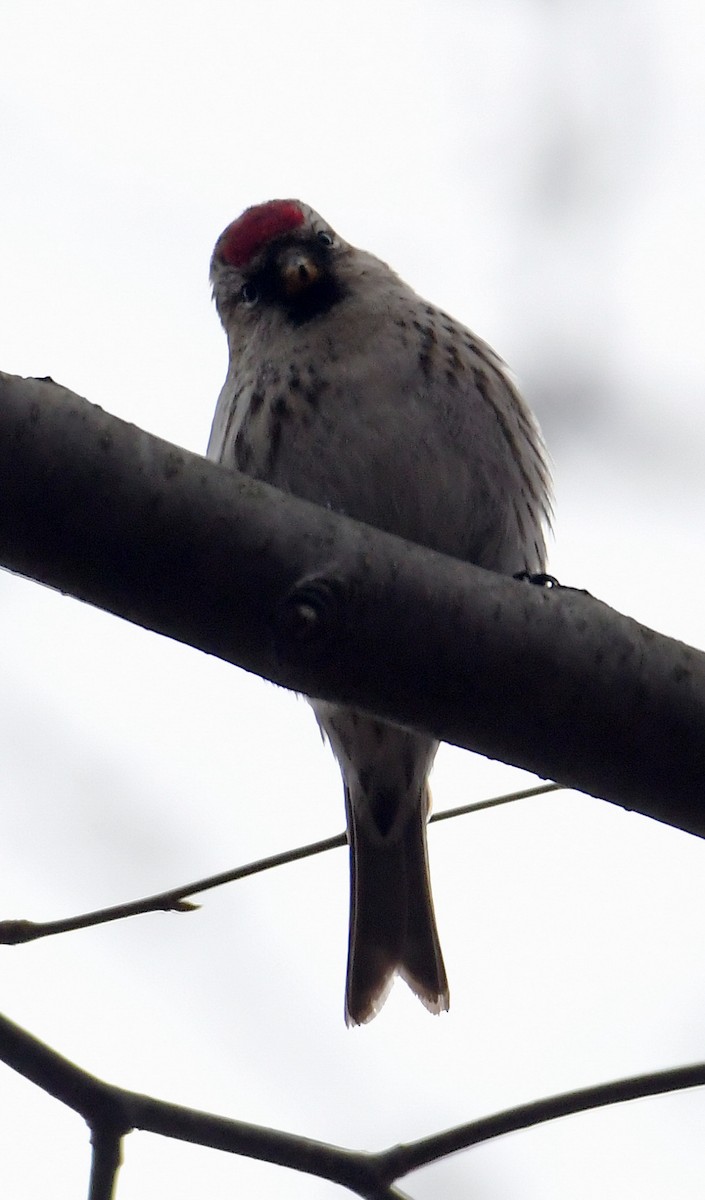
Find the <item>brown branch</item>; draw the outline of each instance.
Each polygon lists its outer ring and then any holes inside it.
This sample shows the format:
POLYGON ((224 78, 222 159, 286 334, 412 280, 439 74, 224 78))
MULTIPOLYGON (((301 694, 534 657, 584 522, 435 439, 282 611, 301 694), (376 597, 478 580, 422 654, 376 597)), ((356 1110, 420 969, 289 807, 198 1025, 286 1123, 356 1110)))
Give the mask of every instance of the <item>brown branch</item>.
POLYGON ((705 655, 639 625, 582 592, 520 583, 416 546, 300 500, 161 441, 105 413, 51 382, 0 376, 0 471, 4 496, 0 511, 0 560, 12 569, 306 694, 344 702, 630 808, 700 835, 705 834, 705 655))
MULTIPOLYGON (((186 897, 206 891, 273 868, 306 858, 347 844, 346 833, 341 834, 267 857, 253 862, 149 897, 112 906, 68 918, 44 922, 36 922, 24 919, 9 919, 0 921, 0 944, 15 945, 62 933, 88 928, 133 916, 160 911, 190 912, 200 906, 189 902, 186 897)), ((544 784, 436 813, 431 818, 431 822, 449 819, 557 790, 560 785, 544 784)))

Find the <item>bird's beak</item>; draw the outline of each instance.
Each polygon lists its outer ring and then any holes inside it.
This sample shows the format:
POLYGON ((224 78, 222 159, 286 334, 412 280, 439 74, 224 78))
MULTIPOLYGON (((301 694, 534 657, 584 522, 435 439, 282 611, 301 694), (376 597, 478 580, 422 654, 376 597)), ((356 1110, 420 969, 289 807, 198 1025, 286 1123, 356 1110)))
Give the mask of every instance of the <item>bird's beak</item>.
POLYGON ((283 253, 279 261, 279 270, 284 292, 289 297, 294 297, 300 294, 317 282, 321 275, 321 269, 311 256, 304 249, 296 248, 283 253))

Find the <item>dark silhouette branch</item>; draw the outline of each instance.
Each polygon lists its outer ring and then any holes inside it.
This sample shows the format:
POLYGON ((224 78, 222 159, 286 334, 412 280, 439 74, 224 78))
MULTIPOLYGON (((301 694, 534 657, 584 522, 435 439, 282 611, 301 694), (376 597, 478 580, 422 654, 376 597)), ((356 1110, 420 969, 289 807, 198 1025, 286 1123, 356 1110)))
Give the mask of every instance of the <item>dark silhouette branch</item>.
POLYGON ((705 1063, 629 1078, 535 1101, 420 1140, 375 1153, 356 1152, 310 1139, 185 1108, 110 1085, 86 1073, 4 1017, 0 1017, 0 1058, 15 1070, 82 1115, 92 1129, 94 1150, 90 1200, 110 1200, 120 1158, 120 1139, 133 1128, 256 1159, 328 1179, 369 1200, 403 1200, 404 1194, 393 1186, 395 1180, 438 1159, 500 1135, 596 1107, 705 1085, 705 1063))
POLYGON ((542 1123, 609 1105, 705 1085, 705 1062, 683 1067, 631 1077, 593 1086, 527 1103, 384 1152, 379 1158, 385 1160, 389 1177, 395 1179, 445 1156, 509 1133, 526 1129, 542 1123))
MULTIPOLYGON (((188 912, 197 909, 198 905, 188 902, 188 897, 261 872, 297 861, 347 844, 347 834, 341 834, 267 857, 245 865, 139 900, 127 902, 69 918, 40 922, 23 919, 9 919, 0 921, 0 944, 15 945, 62 933, 83 929, 137 915, 160 911, 188 912)), ((558 785, 545 784, 435 813, 430 822, 444 820, 558 790, 558 785)))
POLYGON ((318 1176, 345 1186, 360 1196, 378 1200, 400 1196, 391 1187, 391 1181, 381 1177, 373 1155, 351 1151, 295 1135, 188 1109, 108 1084, 85 1072, 6 1018, 0 1015, 0 1060, 84 1117, 94 1134, 94 1167, 91 1178, 104 1189, 94 1193, 91 1200, 107 1200, 106 1179, 114 1178, 119 1159, 115 1151, 116 1144, 127 1132, 136 1129, 256 1159, 318 1176))
POLYGON ((96 1125, 91 1131, 92 1156, 88 1200, 113 1200, 117 1178, 122 1156, 122 1135, 109 1127, 105 1128, 96 1125))
POLYGON ((295 498, 170 445, 105 413, 50 381, 22 380, 0 374, 0 560, 11 569, 304 693, 341 701, 510 763, 700 835, 705 834, 705 655, 647 629, 578 590, 539 587, 498 576, 409 543, 295 498))

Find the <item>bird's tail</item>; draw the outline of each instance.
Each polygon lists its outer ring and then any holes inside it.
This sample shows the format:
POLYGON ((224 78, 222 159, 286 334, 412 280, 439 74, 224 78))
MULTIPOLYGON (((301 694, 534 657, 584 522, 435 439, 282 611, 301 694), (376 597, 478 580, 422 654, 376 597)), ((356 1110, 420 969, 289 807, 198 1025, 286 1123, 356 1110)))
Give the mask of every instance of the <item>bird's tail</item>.
POLYGON ((449 990, 435 920, 427 856, 426 823, 429 806, 428 795, 413 809, 406 823, 391 841, 372 836, 356 817, 346 788, 350 845, 351 882, 350 925, 345 1014, 348 1025, 365 1023, 374 1017, 383 1005, 396 974, 400 975, 430 1012, 439 1013, 449 1008, 449 990))

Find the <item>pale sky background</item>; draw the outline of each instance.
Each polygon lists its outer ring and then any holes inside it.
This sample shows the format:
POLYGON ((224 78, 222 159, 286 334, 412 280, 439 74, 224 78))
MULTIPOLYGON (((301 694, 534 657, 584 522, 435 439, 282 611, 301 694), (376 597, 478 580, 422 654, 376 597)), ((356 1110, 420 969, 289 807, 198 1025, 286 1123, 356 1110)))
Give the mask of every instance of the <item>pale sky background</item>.
MULTIPOLYGON (((353 7, 320 2, 0 2, 0 370, 53 377, 109 411, 190 449, 203 453, 227 355, 206 280, 212 243, 246 205, 282 195, 305 198, 349 240, 385 257, 412 285, 484 336, 513 367, 542 422, 555 465, 557 514, 552 571, 651 626, 704 647, 703 603, 705 303, 705 8, 695 0, 359 0, 353 7)), ((547 1094, 705 1058, 705 845, 699 840, 588 797, 565 793, 442 824, 430 833, 435 899, 453 997, 449 1016, 433 1020, 399 983, 378 1020, 357 1032, 343 1026, 348 874, 343 850, 209 893, 197 914, 154 916, 2 951, 2 1010, 97 1076, 158 1097, 348 1146, 374 1150, 547 1094)), ((254 677, 6 573, 0 574, 0 916, 50 919, 139 896, 339 831, 344 823, 340 779, 304 702, 254 677)), ((418 1200, 692 1199, 704 1194, 703 1091, 621 1106, 547 1125, 458 1155, 401 1183, 418 1200)), ((0 1065, 0 1195, 71 1200, 86 1193, 90 1157, 83 1121, 0 1065)), ((333 1200, 340 1188, 269 1166, 136 1133, 127 1138, 118 1198, 333 1200)), ((442 749, 433 780, 437 810, 508 790, 527 777, 458 750, 442 749)))

